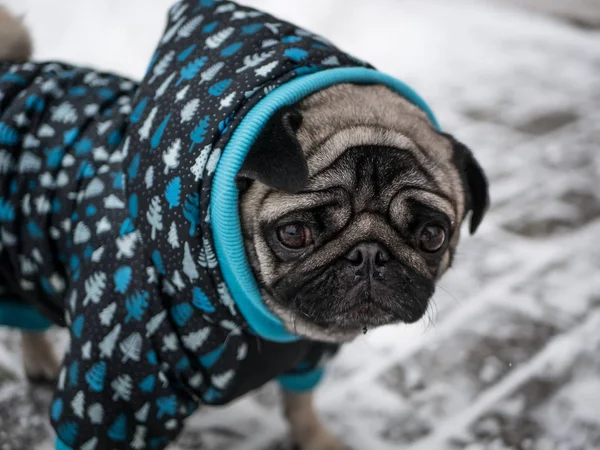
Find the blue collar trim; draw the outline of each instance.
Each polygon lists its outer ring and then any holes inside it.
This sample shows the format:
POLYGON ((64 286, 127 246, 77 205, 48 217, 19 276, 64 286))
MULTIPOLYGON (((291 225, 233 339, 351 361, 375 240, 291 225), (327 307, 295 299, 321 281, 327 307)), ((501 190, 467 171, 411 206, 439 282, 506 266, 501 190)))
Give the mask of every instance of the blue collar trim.
POLYGON ((301 338, 286 330, 281 320, 268 309, 262 299, 257 283, 247 260, 242 237, 239 213, 239 193, 236 186, 235 178, 242 165, 247 153, 270 117, 281 107, 293 104, 313 93, 339 83, 376 84, 383 84, 423 110, 436 128, 440 128, 434 114, 422 98, 406 84, 376 70, 364 68, 336 68, 298 77, 275 89, 255 105, 242 120, 232 135, 224 150, 216 170, 211 193, 211 219, 216 251, 221 270, 226 283, 240 311, 254 332, 267 340, 278 342, 291 342, 301 338))

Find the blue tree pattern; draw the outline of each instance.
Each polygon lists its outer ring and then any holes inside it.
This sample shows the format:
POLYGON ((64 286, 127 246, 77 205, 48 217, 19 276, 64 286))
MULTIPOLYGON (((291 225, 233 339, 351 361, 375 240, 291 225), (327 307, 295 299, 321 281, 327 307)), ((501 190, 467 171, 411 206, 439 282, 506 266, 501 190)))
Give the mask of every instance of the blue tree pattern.
POLYGON ((157 408, 158 406, 157 418, 161 419, 164 415, 173 416, 175 415, 178 404, 176 397, 173 395, 164 397, 160 397, 156 400, 157 408))
POLYGON ((299 62, 307 58, 309 54, 306 50, 301 49, 297 48, 289 48, 291 49, 287 49, 284 53, 284 56, 291 59, 296 62, 299 62))
POLYGON ((170 209, 171 209, 180 205, 181 185, 181 178, 178 176, 172 179, 167 185, 165 191, 165 197, 168 203, 170 209))
POLYGON ((26 105, 26 109, 28 110, 32 110, 36 112, 42 112, 45 108, 45 100, 37 95, 33 94, 28 97, 26 105))
POLYGON ((180 76, 179 80, 177 81, 176 86, 178 86, 184 81, 193 79, 199 72, 201 68, 205 65, 208 58, 206 57, 200 57, 202 58, 197 58, 181 69, 180 76))
POLYGON ((60 424, 57 428, 57 433, 59 437, 62 441, 68 445, 73 445, 78 435, 79 427, 77 423, 73 421, 65 421, 60 424))
POLYGON ((136 177, 138 173, 141 157, 141 156, 138 152, 133 158, 129 166, 128 172, 127 172, 129 179, 134 180, 136 177))
POLYGON ((57 422, 60 418, 62 414, 63 408, 63 403, 62 399, 58 398, 53 401, 53 402, 51 406, 51 418, 57 422))
POLYGON ((0 222, 8 223, 14 221, 15 217, 15 210, 13 205, 9 201, 4 199, 5 198, 0 197, 0 222))
POLYGON ((192 141, 192 143, 188 151, 188 153, 192 151, 195 145, 200 144, 204 141, 207 134, 209 130, 210 122, 210 116, 204 116, 204 118, 200 120, 196 126, 190 134, 190 138, 192 141))
MULTIPOLYGON (((137 218, 139 209, 139 205, 138 198, 137 194, 133 194, 129 197, 129 201, 128 204, 130 217, 134 219, 137 218)), ((130 230, 130 232, 132 231, 134 230, 130 230)))
POLYGON ((131 113, 130 119, 132 123, 136 123, 140 121, 140 120, 143 116, 144 111, 150 99, 150 98, 146 96, 139 101, 135 109, 132 114, 131 113))
POLYGON ((73 322, 71 326, 71 331, 74 336, 78 339, 81 338, 82 333, 85 322, 85 317, 82 315, 78 315, 73 322))
POLYGON ((198 287, 196 285, 193 289, 193 300, 192 302, 195 307, 207 313, 211 313, 215 311, 215 309, 210 300, 203 291, 198 287))
POLYGON ((108 436, 114 441, 125 441, 127 434, 127 418, 124 413, 118 416, 118 417, 110 427, 108 430, 108 436))
POLYGON ((152 375, 149 375, 140 382, 139 385, 140 390, 145 393, 151 393, 154 391, 156 379, 155 375, 151 374, 152 375))
POLYGON ((127 314, 125 318, 125 322, 128 323, 132 320, 136 321, 140 321, 144 314, 148 306, 149 293, 146 291, 139 291, 132 295, 127 298, 125 303, 127 314))
POLYGON ((208 34, 212 33, 216 30, 219 25, 219 21, 214 21, 208 24, 203 27, 203 32, 204 34, 208 34))
POLYGON ((115 291, 119 293, 124 294, 127 290, 131 281, 132 275, 132 270, 130 266, 123 266, 118 268, 114 275, 115 291))
POLYGON ((193 314, 193 309, 190 304, 186 303, 182 303, 171 308, 171 315, 175 323, 180 327, 182 327, 189 321, 193 314))
POLYGON ((44 151, 46 155, 46 167, 51 170, 57 169, 61 163, 64 155, 64 148, 60 146, 57 146, 52 148, 46 149, 44 151))
POLYGON ((241 35, 243 36, 248 35, 252 35, 256 33, 263 28, 264 25, 261 23, 256 23, 252 24, 244 25, 241 29, 241 35))
POLYGON ((69 386, 73 387, 77 387, 78 385, 79 371, 79 362, 77 361, 73 361, 70 366, 68 372, 68 380, 69 386))
POLYGON ((151 140, 151 147, 153 150, 157 148, 160 144, 161 142, 162 136, 168 124, 171 115, 170 113, 165 116, 165 117, 156 131, 151 140))
POLYGON ((216 83, 210 87, 208 92, 211 96, 218 97, 222 96, 225 91, 231 84, 233 80, 231 79, 225 79, 221 81, 216 83))
POLYGON ((226 57, 231 56, 238 52, 243 46, 243 42, 236 42, 224 48, 221 52, 221 56, 226 57))
POLYGON ((199 206, 200 199, 198 193, 192 193, 187 196, 185 201, 184 208, 184 216, 190 223, 189 235, 194 237, 200 218, 200 204, 199 206))
POLYGON ((102 392, 104 388, 104 383, 106 374, 107 366, 105 361, 101 361, 93 365, 87 373, 86 372, 85 378, 89 386, 90 390, 97 392, 102 392))
POLYGON ((197 45, 198 44, 192 44, 180 53, 177 57, 178 61, 182 62, 186 60, 192 52, 196 49, 197 45))
POLYGON ((16 145, 20 140, 20 134, 12 127, 6 123, 0 122, 0 145, 11 145, 9 146, 16 145))

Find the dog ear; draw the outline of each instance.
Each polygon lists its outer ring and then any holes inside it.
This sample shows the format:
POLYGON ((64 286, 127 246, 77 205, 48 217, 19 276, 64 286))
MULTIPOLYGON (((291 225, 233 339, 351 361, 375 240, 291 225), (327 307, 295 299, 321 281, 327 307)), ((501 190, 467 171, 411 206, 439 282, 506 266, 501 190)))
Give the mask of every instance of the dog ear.
POLYGON ((308 182, 308 165, 297 137, 297 132, 302 122, 302 114, 293 107, 286 107, 277 111, 269 120, 250 150, 239 172, 238 177, 259 181, 273 188, 283 191, 293 193, 300 191, 308 182))
POLYGON ((459 171, 465 189, 466 211, 471 211, 470 224, 470 233, 474 234, 481 223, 489 207, 489 191, 487 178, 483 170, 475 158, 471 150, 451 135, 445 134, 450 140, 453 146, 453 161, 459 171))

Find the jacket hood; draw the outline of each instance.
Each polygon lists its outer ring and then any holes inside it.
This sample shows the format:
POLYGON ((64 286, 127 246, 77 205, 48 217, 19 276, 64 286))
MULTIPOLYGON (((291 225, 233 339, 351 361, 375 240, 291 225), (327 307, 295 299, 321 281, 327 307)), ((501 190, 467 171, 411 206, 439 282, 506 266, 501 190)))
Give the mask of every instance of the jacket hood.
POLYGON ((405 84, 375 70, 368 64, 342 52, 325 39, 264 13, 227 2, 182 0, 171 8, 166 29, 137 93, 125 143, 129 169, 128 194, 137 195, 139 202, 139 214, 135 224, 142 236, 156 275, 162 280, 164 293, 192 299, 196 284, 201 283, 205 295, 228 308, 234 317, 239 311, 252 331, 269 340, 284 342, 295 341, 298 337, 287 332, 278 318, 266 308, 247 260, 242 239, 238 209, 239 198, 235 178, 249 149, 272 114, 283 106, 292 104, 321 89, 342 82, 385 84, 426 111, 435 125, 435 118, 423 100, 405 84))

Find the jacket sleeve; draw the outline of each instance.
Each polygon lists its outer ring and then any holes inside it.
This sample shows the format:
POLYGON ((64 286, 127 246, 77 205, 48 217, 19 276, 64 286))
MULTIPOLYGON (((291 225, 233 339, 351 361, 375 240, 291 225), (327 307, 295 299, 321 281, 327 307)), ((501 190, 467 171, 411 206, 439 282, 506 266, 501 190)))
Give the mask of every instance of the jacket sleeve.
POLYGON ((277 380, 283 389, 292 392, 304 392, 312 390, 318 385, 324 374, 326 364, 337 352, 339 348, 338 344, 316 343, 312 345, 304 359, 292 369, 279 376, 277 380))
POLYGON ((58 449, 85 450, 161 450, 176 438, 183 426, 184 421, 197 407, 197 400, 183 385, 172 363, 161 360, 164 329, 156 327, 157 319, 166 315, 147 292, 137 288, 134 277, 125 295, 116 295, 107 275, 105 291, 113 291, 96 303, 89 299, 93 282, 105 279, 98 273, 116 273, 99 271, 87 277, 87 293, 84 285, 79 295, 75 291, 69 300, 67 320, 71 336, 70 345, 65 358, 50 411, 51 422, 56 432, 58 449))

